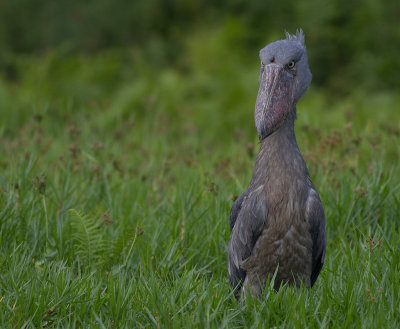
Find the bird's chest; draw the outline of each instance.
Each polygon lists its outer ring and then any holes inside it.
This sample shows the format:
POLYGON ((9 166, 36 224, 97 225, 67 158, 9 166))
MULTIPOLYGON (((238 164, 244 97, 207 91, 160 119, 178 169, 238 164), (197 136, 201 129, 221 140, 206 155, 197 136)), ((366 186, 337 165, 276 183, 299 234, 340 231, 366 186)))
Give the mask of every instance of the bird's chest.
POLYGON ((311 235, 309 231, 309 223, 305 216, 306 203, 306 199, 302 197, 305 193, 306 187, 303 181, 294 177, 286 181, 282 182, 280 186, 275 186, 274 190, 268 192, 266 197, 268 212, 268 217, 266 222, 266 226, 258 241, 255 246, 256 251, 265 253, 267 252, 275 255, 278 260, 291 263, 295 261, 294 258, 311 259, 312 242, 311 235))
POLYGON ((250 257, 243 263, 243 267, 247 272, 247 282, 257 287, 257 280, 264 284, 266 279, 276 273, 275 282, 275 290, 279 289, 280 284, 291 283, 299 287, 302 284, 310 288, 310 280, 312 265, 312 243, 311 236, 308 230, 308 225, 296 222, 289 226, 284 233, 279 226, 272 225, 265 229, 257 241, 250 257))
POLYGON ((310 271, 311 275, 311 264, 312 242, 311 236, 306 222, 294 222, 287 227, 272 224, 265 229, 257 241, 253 250, 252 256, 262 259, 265 261, 266 266, 270 266, 275 269, 278 263, 282 267, 287 267, 289 271, 298 272, 310 271))
POLYGON ((301 183, 293 179, 290 184, 283 182, 282 186, 275 186, 274 193, 269 193, 266 197, 268 212, 268 216, 264 230, 258 239, 254 247, 251 255, 245 265, 248 271, 257 276, 264 276, 273 274, 278 266, 277 282, 286 282, 293 281, 293 276, 300 279, 307 285, 311 274, 312 256, 312 239, 309 230, 309 223, 305 217, 305 201, 298 197, 303 188, 301 183))
POLYGON ((263 280, 272 275, 278 267, 276 282, 293 282, 293 277, 297 285, 299 279, 307 286, 309 286, 312 266, 312 241, 309 224, 306 218, 306 205, 309 187, 307 177, 307 170, 298 148, 294 151, 282 142, 268 148, 262 149, 260 153, 260 165, 254 175, 254 182, 263 182, 267 214, 263 231, 256 241, 250 256, 243 262, 242 267, 247 273, 247 282, 263 280))
POLYGON ((268 210, 268 216, 267 220, 268 226, 274 227, 279 235, 287 233, 292 225, 296 224, 296 227, 305 221, 306 196, 307 187, 303 179, 294 176, 274 175, 276 177, 281 177, 279 178, 270 178, 268 183, 264 185, 265 187, 265 194, 266 206, 268 210))

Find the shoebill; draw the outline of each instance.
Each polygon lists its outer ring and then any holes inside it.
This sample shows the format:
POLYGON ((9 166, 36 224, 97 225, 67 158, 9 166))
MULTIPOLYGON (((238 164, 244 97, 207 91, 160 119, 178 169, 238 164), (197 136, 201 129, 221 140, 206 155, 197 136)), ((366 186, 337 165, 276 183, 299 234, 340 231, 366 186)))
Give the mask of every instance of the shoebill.
POLYGON ((301 284, 309 289, 313 286, 322 268, 325 256, 326 240, 324 212, 319 195, 310 178, 306 164, 297 145, 294 128, 296 116, 296 104, 309 87, 312 77, 308 64, 303 32, 299 30, 295 35, 286 34, 286 39, 271 43, 260 51, 261 69, 259 80, 259 89, 255 107, 255 123, 260 143, 260 147, 249 188, 234 202, 230 216, 230 225, 231 233, 228 251, 228 268, 231 288, 235 290, 236 297, 248 292, 255 296, 259 296, 265 286, 268 278, 272 278, 275 273, 274 289, 278 290, 281 285, 287 283, 299 287, 301 284))

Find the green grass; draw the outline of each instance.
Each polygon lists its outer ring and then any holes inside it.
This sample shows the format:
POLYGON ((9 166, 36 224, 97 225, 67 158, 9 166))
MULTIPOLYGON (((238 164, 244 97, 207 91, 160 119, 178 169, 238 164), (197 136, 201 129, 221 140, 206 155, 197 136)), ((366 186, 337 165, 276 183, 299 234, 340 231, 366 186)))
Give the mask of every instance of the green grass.
POLYGON ((400 235, 399 96, 392 94, 367 95, 358 91, 343 99, 331 99, 313 87, 298 105, 297 138, 323 202, 327 221, 327 256, 321 275, 311 291, 283 287, 277 294, 268 286, 261 300, 248 300, 246 305, 236 302, 229 289, 227 272, 228 216, 233 200, 248 184, 258 147, 253 121, 253 110, 257 90, 258 62, 245 62, 235 55, 226 56, 226 46, 213 37, 199 35, 196 42, 187 42, 188 58, 181 69, 148 67, 140 54, 112 51, 91 57, 63 58, 54 53, 37 58, 20 58, 19 83, 0 81, 0 328, 261 328, 400 328, 400 235), (200 54, 199 43, 215 60, 206 61, 200 54))

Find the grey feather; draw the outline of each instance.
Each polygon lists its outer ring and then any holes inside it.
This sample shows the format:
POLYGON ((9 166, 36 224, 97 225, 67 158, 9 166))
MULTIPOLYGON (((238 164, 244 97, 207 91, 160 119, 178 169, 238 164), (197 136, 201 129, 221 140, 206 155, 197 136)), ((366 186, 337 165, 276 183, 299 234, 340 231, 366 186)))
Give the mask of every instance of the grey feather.
POLYGON ((313 244, 312 247, 312 265, 311 282, 311 286, 313 286, 323 266, 325 258, 326 248, 325 218, 323 208, 318 194, 313 188, 310 192, 309 197, 307 201, 306 217, 310 224, 310 232, 312 239, 313 244))
POLYGON ((247 191, 245 191, 236 199, 231 209, 230 218, 230 230, 231 232, 234 226, 238 215, 242 205, 243 200, 245 197, 247 191))
POLYGON ((228 270, 230 278, 230 284, 233 289, 239 286, 244 279, 245 273, 241 267, 242 262, 249 257, 256 242, 261 233, 266 226, 267 214, 266 201, 264 196, 264 192, 261 185, 261 187, 251 192, 245 197, 243 192, 242 196, 243 196, 240 209, 232 231, 229 246, 228 270))
POLYGON ((290 40, 298 42, 304 46, 305 46, 305 41, 304 34, 302 29, 298 29, 300 30, 297 30, 295 35, 292 35, 287 32, 286 33, 286 40, 290 40))

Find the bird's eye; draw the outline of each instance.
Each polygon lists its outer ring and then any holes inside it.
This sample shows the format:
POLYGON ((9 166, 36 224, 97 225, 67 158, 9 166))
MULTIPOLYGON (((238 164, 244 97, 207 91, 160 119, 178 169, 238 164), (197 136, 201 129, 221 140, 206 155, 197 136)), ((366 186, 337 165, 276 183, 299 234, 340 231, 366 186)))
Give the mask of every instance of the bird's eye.
POLYGON ((287 65, 287 66, 289 69, 293 69, 295 66, 295 62, 294 61, 290 61, 287 65))

